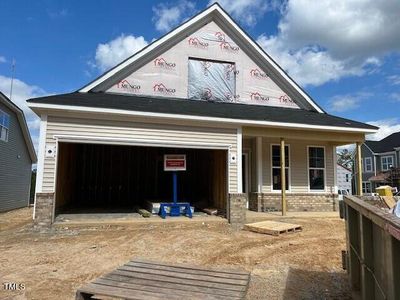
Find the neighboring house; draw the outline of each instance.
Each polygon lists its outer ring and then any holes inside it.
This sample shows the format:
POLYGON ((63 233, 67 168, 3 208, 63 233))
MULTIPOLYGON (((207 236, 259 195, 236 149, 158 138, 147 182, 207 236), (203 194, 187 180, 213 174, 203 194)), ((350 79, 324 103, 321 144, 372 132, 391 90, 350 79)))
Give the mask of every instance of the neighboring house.
POLYGON ((379 141, 366 141, 362 146, 363 177, 362 182, 364 193, 374 193, 376 188, 382 185, 390 185, 400 188, 400 179, 398 176, 400 165, 400 132, 396 132, 379 141))
POLYGON ((27 126, 23 111, 8 99, 4 94, 0 92, 0 212, 22 207, 29 205, 29 199, 31 182, 32 164, 36 162, 36 155, 27 126))
POLYGON ((336 170, 336 146, 364 142, 366 133, 376 132, 377 128, 370 125, 329 115, 276 64, 231 18, 219 5, 214 4, 169 33, 149 45, 76 92, 28 100, 28 104, 41 119, 36 193, 36 219, 54 219, 54 213, 101 211, 128 211, 149 201, 171 201, 171 173, 163 171, 163 154, 186 154, 187 170, 179 172, 179 200, 189 201, 197 210, 207 206, 227 210, 228 218, 234 209, 243 210, 242 198, 248 196, 250 209, 257 210, 281 209, 281 186, 285 183, 289 210, 333 210, 337 195, 336 170), (281 152, 285 155, 283 173, 281 169, 281 152))
POLYGON ((351 195, 352 193, 352 170, 338 163, 337 166, 337 173, 336 171, 337 179, 337 183, 339 194, 340 195, 346 194, 344 192, 344 191, 349 194, 351 195))

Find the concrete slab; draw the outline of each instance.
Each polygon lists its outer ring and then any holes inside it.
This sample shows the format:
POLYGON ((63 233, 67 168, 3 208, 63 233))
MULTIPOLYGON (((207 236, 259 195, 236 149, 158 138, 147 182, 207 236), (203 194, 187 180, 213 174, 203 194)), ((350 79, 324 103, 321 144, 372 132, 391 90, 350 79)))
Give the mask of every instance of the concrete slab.
POLYGON ((110 225, 124 225, 147 224, 162 224, 166 223, 170 224, 172 223, 176 224, 183 223, 199 224, 204 223, 228 223, 227 219, 217 216, 211 216, 201 212, 195 212, 192 219, 184 216, 174 217, 167 217, 164 219, 157 215, 153 215, 147 218, 143 218, 139 213, 108 213, 78 214, 61 214, 56 217, 53 226, 59 227, 68 226, 78 226, 76 227, 85 226, 110 225))

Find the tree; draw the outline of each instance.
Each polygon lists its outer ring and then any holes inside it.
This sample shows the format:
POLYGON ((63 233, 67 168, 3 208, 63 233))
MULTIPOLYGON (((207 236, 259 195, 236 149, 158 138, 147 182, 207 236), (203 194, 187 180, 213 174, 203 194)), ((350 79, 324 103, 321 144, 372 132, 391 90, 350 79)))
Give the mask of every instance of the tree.
POLYGON ((353 157, 351 152, 347 149, 342 149, 342 150, 338 152, 338 163, 341 165, 350 169, 352 169, 353 163, 353 157))

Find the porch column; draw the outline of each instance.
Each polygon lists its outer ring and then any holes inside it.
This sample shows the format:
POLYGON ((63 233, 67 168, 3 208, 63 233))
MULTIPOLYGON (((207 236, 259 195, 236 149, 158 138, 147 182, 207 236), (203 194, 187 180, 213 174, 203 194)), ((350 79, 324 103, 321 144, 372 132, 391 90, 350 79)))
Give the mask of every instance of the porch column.
POLYGON ((361 142, 357 142, 356 147, 356 157, 357 175, 356 174, 357 182, 357 194, 360 196, 362 196, 362 164, 361 151, 361 147, 362 143, 361 142))
POLYGON ((237 160, 236 158, 237 166, 237 193, 243 193, 242 172, 243 172, 242 167, 242 127, 238 127, 237 130, 237 160))
POLYGON ((286 185, 285 166, 285 142, 284 138, 281 138, 280 141, 280 155, 281 175, 281 199, 282 211, 282 215, 285 216, 286 214, 287 207, 286 200, 286 185))
POLYGON ((256 166, 257 176, 257 191, 258 193, 262 193, 262 137, 257 137, 256 140, 256 148, 257 162, 256 166))

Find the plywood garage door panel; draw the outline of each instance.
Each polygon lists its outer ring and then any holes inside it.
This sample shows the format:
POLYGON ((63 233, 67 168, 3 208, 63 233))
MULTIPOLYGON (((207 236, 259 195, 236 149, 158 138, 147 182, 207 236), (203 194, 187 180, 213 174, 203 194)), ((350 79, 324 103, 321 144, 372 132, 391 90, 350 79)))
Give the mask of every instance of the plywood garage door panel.
MULTIPOLYGON (((237 133, 236 129, 228 128, 216 128, 193 126, 185 126, 137 122, 85 119, 79 118, 53 117, 49 116, 47 122, 46 145, 56 145, 56 140, 54 137, 58 135, 79 136, 84 136, 96 138, 109 138, 130 139, 146 141, 156 140, 159 141, 182 143, 210 143, 230 145, 230 151, 236 152, 237 146, 237 133)), ((43 184, 42 188, 43 192, 54 192, 55 186, 55 158, 46 157, 44 161, 44 167, 43 184)), ((229 189, 232 193, 237 191, 237 168, 236 164, 229 164, 229 189)))

